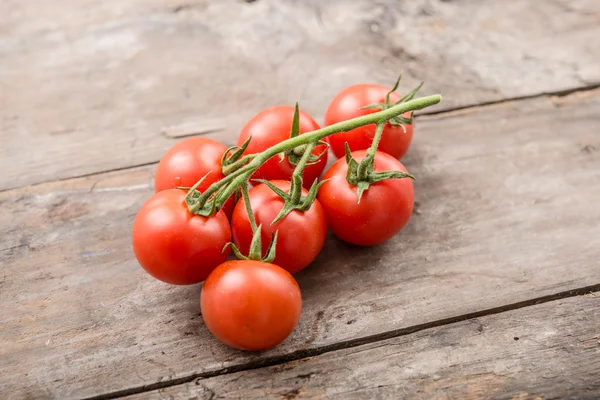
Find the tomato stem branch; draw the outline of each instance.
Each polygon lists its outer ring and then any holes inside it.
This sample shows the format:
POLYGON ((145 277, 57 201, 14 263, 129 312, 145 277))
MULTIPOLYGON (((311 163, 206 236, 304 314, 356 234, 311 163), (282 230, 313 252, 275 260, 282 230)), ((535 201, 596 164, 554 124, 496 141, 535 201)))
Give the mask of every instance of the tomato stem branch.
POLYGON ((303 180, 302 176, 306 165, 309 159, 316 144, 316 142, 308 144, 300 160, 294 170, 292 177, 292 185, 290 191, 291 201, 293 205, 299 204, 302 194, 303 180))
POLYGON ((377 124, 375 135, 372 143, 370 148, 368 149, 367 154, 373 157, 378 148, 382 135, 386 122, 381 122, 377 124))
POLYGON ((374 158, 379 145, 386 122, 381 122, 377 124, 376 129, 375 135, 372 143, 370 147, 367 151, 365 157, 359 165, 357 169, 357 173, 358 179, 362 181, 367 180, 369 173, 373 171, 374 162, 374 158))
POLYGON ((288 149, 314 142, 336 133, 349 131, 362 126, 371 124, 375 124, 386 121, 405 112, 419 110, 437 104, 442 100, 441 95, 437 94, 411 100, 395 105, 385 110, 378 112, 369 114, 327 126, 320 129, 291 138, 281 142, 273 146, 258 154, 247 166, 253 165, 257 168, 269 159, 279 153, 288 149))
MULTIPOLYGON (((226 167, 227 176, 221 180, 211 185, 198 199, 198 203, 190 207, 190 211, 195 212, 199 211, 213 195, 219 191, 217 202, 217 207, 221 207, 234 192, 244 184, 259 167, 271 158, 284 151, 311 144, 315 144, 326 137, 336 133, 349 131, 365 125, 376 124, 383 126, 387 121, 406 112, 418 110, 437 104, 442 100, 441 95, 435 94, 399 103, 380 111, 330 125, 317 130, 293 137, 274 145, 260 153, 249 155, 226 167)), ((304 151, 304 154, 311 154, 311 151, 304 151)))
POLYGON ((258 229, 255 218, 253 214, 248 192, 248 182, 244 182, 246 183, 242 186, 242 194, 243 200, 245 204, 246 210, 248 214, 248 218, 251 225, 252 231, 254 233, 256 233, 257 229, 258 229))

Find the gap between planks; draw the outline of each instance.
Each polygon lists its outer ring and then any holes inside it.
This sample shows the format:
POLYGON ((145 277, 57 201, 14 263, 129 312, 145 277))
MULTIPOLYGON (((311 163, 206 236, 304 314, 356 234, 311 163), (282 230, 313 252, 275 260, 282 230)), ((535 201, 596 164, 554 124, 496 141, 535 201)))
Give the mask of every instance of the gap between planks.
POLYGON ((466 114, 489 108, 495 106, 546 97, 553 103, 557 105, 562 103, 562 101, 557 101, 553 99, 567 99, 576 98, 580 95, 587 97, 600 92, 600 83, 556 91, 552 91, 534 94, 502 99, 455 107, 437 111, 426 111, 420 114, 419 118, 423 120, 430 120, 441 119, 445 117, 466 114))
POLYGON ((202 379, 277 365, 344 349, 355 347, 412 334, 421 331, 465 321, 524 308, 535 305, 593 293, 600 292, 600 283, 544 296, 452 317, 437 320, 377 334, 336 343, 312 349, 301 350, 280 356, 271 357, 248 363, 198 374, 194 374, 184 377, 131 388, 85 398, 82 400, 108 400, 152 391, 191 382, 197 379, 202 379))
MULTIPOLYGON (((600 92, 600 84, 584 86, 558 91, 541 93, 498 100, 456 107, 439 111, 431 111, 420 114, 417 119, 426 120, 436 120, 458 115, 463 115, 501 105, 517 102, 546 97, 556 106, 560 106, 565 101, 572 98, 587 97, 600 92)), ((51 182, 59 182, 88 177, 101 175, 114 172, 125 171, 136 168, 154 165, 158 163, 158 159, 157 161, 148 162, 95 172, 85 174, 75 175, 53 180, 41 182, 30 185, 12 187, 8 188, 0 189, 0 193, 20 189, 27 186, 33 187, 51 182)), ((184 137, 199 136, 203 135, 206 133, 201 133, 197 135, 187 135, 184 137)), ((174 140, 182 138, 173 138, 174 140)))

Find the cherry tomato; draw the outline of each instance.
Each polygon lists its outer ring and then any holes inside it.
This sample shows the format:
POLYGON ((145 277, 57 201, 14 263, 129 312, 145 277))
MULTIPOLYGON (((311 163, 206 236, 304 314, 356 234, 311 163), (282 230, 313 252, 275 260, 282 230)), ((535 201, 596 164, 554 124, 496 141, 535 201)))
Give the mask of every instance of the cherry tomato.
MULTIPOLYGON (((336 161, 324 175, 323 180, 328 180, 321 186, 318 197, 326 213, 328 224, 336 236, 345 241, 359 245, 372 245, 384 242, 396 234, 408 221, 412 213, 414 201, 414 193, 412 180, 408 178, 386 180, 371 184, 363 194, 359 204, 357 200, 357 187, 349 184, 346 180, 347 167, 346 160, 343 158, 336 161)), ((376 152, 374 163, 374 171, 400 170, 406 172, 405 168, 398 160, 383 152, 376 152)), ((359 162, 365 157, 366 150, 352 152, 353 157, 359 162)))
MULTIPOLYGON (((197 181, 206 176, 202 184, 198 187, 198 191, 204 191, 212 184, 224 177, 221 166, 221 159, 227 148, 224 144, 210 138, 198 137, 192 137, 179 142, 169 149, 158 164, 155 175, 155 192, 178 187, 192 187, 197 181)), ((232 196, 225 204, 223 209, 230 218, 234 205, 234 200, 232 196)))
MULTIPOLYGON (((316 258, 323 247, 325 241, 327 229, 326 216, 318 200, 313 203, 310 209, 304 212, 295 210, 273 225, 272 223, 284 205, 284 201, 265 184, 260 184, 249 191, 249 196, 255 220, 258 226, 262 224, 261 234, 262 252, 265 253, 274 233, 278 231, 275 263, 291 273, 295 273, 305 268, 316 258)), ((234 210, 232 218, 232 228, 233 240, 243 254, 248 254, 253 235, 244 200, 240 199, 234 210)), ((270 181, 277 187, 286 192, 290 189, 290 181, 270 181)), ((303 188, 303 195, 308 195, 307 190, 303 188)))
POLYGON ((292 275, 277 265, 256 261, 235 261, 226 262, 215 269, 203 285, 200 299, 202 316, 209 330, 222 342, 235 348, 246 350, 264 350, 274 347, 286 339, 294 329, 300 317, 302 302, 300 288, 292 275))
MULTIPOLYGON (((241 146, 250 136, 252 138, 244 154, 259 153, 276 144, 290 138, 291 129, 295 107, 287 106, 275 106, 262 111, 250 120, 243 128, 238 139, 237 145, 241 146)), ((281 161, 279 156, 275 156, 262 165, 254 174, 253 178, 272 180, 290 180, 295 167, 289 161, 287 157, 281 161)), ((306 167, 303 176, 303 185, 308 188, 321 174, 326 166, 327 158, 326 152, 321 159, 314 164, 306 167)), ((320 127, 309 114, 300 109, 300 134, 316 130, 320 127)), ((313 151, 313 155, 320 155, 327 150, 325 145, 318 145, 313 151)))
MULTIPOLYGON (((384 103, 386 95, 391 89, 387 87, 375 84, 359 84, 344 89, 332 100, 325 114, 325 125, 328 126, 343 121, 380 111, 379 109, 361 109, 369 104, 384 103)), ((349 146, 352 151, 367 149, 370 147, 375 134, 376 124, 371 124, 360 127, 347 132, 338 133, 326 138, 335 156, 339 158, 345 156, 345 142, 348 142, 349 146)), ((406 153, 410 145, 413 134, 413 124, 404 125, 405 131, 399 126, 394 126, 387 123, 384 128, 378 149, 398 159, 406 153)), ((402 98, 394 91, 390 96, 390 104, 394 103, 402 98)), ((403 115, 408 118, 412 114, 408 112, 403 115)))
POLYGON ((206 279, 210 272, 226 259, 229 251, 222 252, 224 246, 231 241, 231 230, 226 215, 221 211, 209 217, 194 215, 190 213, 185 202, 186 191, 176 189, 168 189, 155 194, 144 204, 136 216, 133 226, 133 247, 136 257, 141 265, 150 275, 164 282, 181 285, 198 283, 206 279))

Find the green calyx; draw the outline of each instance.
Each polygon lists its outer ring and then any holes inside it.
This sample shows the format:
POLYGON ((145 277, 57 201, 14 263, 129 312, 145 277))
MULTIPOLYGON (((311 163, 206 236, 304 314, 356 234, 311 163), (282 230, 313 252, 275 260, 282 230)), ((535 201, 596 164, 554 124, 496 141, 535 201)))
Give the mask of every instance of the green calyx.
POLYGON ((251 136, 240 146, 233 146, 228 148, 223 155, 221 159, 222 171, 224 175, 228 175, 232 172, 249 163, 255 155, 249 155, 243 156, 243 154, 246 150, 251 140, 251 136))
POLYGON ((254 232, 248 255, 244 255, 235 244, 231 242, 225 245, 223 252, 229 246, 236 257, 242 260, 247 260, 260 261, 268 263, 272 263, 274 261, 276 254, 276 245, 278 234, 277 230, 272 236, 271 241, 263 258, 262 251, 262 244, 261 233, 262 225, 259 225, 254 232))
MULTIPOLYGON (((280 197, 284 200, 284 205, 276 217, 271 224, 275 224, 284 218, 290 213, 295 210, 303 212, 308 211, 316 199, 319 189, 324 182, 315 180, 306 196, 302 196, 303 182, 302 176, 305 168, 308 165, 317 142, 307 144, 301 157, 298 161, 291 178, 290 188, 288 194, 267 180, 256 180, 266 185, 280 197)), ((297 126, 297 120, 298 109, 296 105, 296 111, 293 124, 297 126)), ((292 132, 295 130, 292 127, 292 132)))
MULTIPOLYGON (((281 162, 287 157, 291 165, 296 166, 300 163, 302 157, 307 151, 309 145, 304 145, 286 150, 279 154, 280 160, 281 162)), ((317 140, 314 146, 321 145, 327 146, 320 154, 312 154, 312 149, 309 153, 309 157, 305 166, 310 166, 316 164, 325 155, 326 155, 330 145, 322 140, 317 140)), ((300 120, 298 103, 296 103, 295 108, 290 135, 290 139, 298 137, 300 133, 300 120)))
POLYGON ((315 181, 311 186, 307 195, 302 197, 302 179, 293 175, 289 192, 287 193, 266 180, 258 180, 256 181, 266 185, 284 200, 284 204, 281 210, 271 224, 275 224, 284 218, 290 213, 295 210, 304 212, 309 210, 316 199, 319 189, 326 181, 315 181))
POLYGON ((202 195, 197 189, 212 171, 203 177, 190 188, 178 187, 178 189, 187 190, 185 201, 189 211, 193 214, 205 216, 210 216, 216 212, 217 204, 215 196, 203 203, 201 199, 202 195))
POLYGON ((278 230, 273 234, 269 245, 263 258, 262 251, 262 240, 261 235, 262 225, 257 225, 253 214, 248 192, 248 185, 247 183, 242 186, 242 195, 253 234, 248 255, 244 255, 234 243, 229 243, 223 248, 223 252, 229 245, 237 258, 244 260, 248 260, 261 261, 269 263, 274 261, 276 254, 276 246, 278 234, 278 230))
POLYGON ((346 178, 348 183, 358 188, 357 192, 358 202, 359 204, 364 192, 368 189, 370 185, 387 179, 396 179, 409 178, 414 180, 415 178, 412 174, 401 171, 374 171, 374 157, 375 153, 371 154, 371 148, 367 153, 367 155, 360 163, 353 158, 348 144, 346 142, 346 160, 348 167, 346 178))
MULTIPOLYGON (((396 91, 400 83, 402 75, 400 75, 392 89, 386 94, 385 101, 384 103, 379 103, 367 105, 362 109, 370 109, 385 110, 399 104, 405 103, 413 99, 421 88, 424 82, 422 82, 415 88, 395 103, 390 103, 390 94, 396 91)), ((391 125, 395 126, 400 127, 404 130, 406 130, 404 125, 413 123, 413 116, 412 111, 409 118, 405 117, 401 114, 392 118, 388 121, 391 125)))

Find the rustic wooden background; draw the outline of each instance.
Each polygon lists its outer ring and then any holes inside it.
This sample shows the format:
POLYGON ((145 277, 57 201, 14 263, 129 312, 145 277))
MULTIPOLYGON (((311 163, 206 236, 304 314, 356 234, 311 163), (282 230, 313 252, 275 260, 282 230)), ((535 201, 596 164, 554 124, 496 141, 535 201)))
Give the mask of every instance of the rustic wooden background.
POLYGON ((303 0, 210 1, 206 0, 0 0, 0 399, 79 398, 335 398, 339 399, 600 398, 600 3, 596 0, 414 0, 303 0), (171 132, 204 134, 232 144, 245 120, 266 106, 296 102, 320 120, 329 101, 343 87, 358 82, 391 83, 399 72, 405 72, 404 90, 425 79, 424 94, 442 92, 444 103, 418 116, 414 143, 403 161, 416 177, 416 210, 408 226, 390 242, 364 250, 331 238, 318 262, 297 276, 304 295, 304 311, 298 328, 280 348, 258 354, 232 350, 215 341, 203 324, 198 305, 199 287, 172 287, 153 280, 138 267, 130 246, 130 229, 137 209, 152 193, 153 168, 163 153, 176 141, 171 132))

